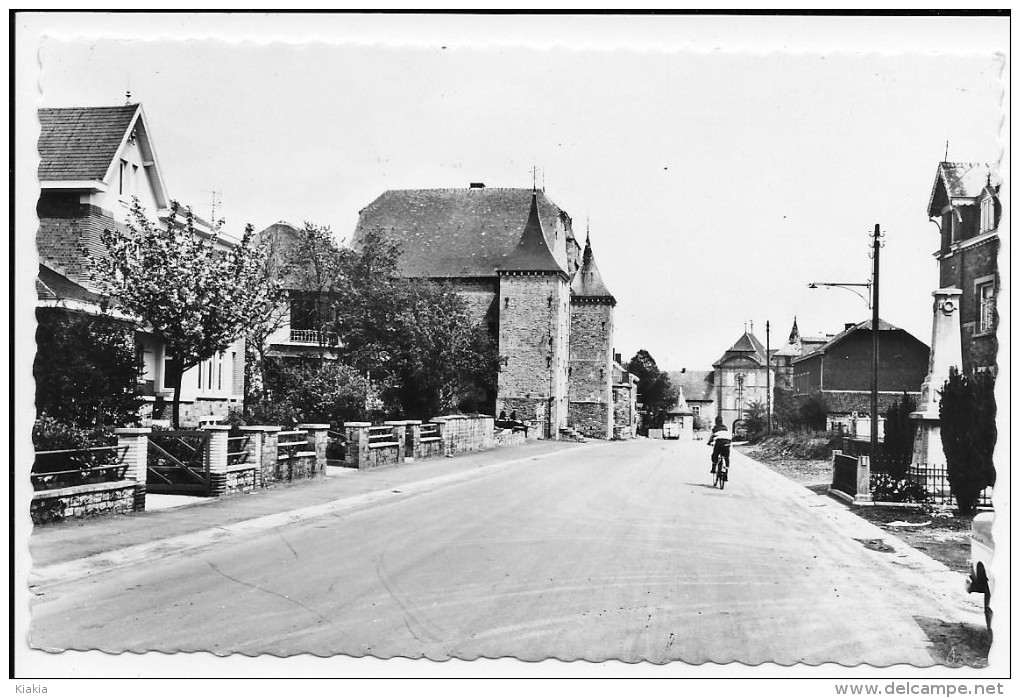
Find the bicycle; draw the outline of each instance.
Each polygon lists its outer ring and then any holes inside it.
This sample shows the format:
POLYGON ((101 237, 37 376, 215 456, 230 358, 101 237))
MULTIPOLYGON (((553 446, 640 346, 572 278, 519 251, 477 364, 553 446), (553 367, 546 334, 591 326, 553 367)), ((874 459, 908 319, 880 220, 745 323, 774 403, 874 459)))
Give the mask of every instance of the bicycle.
POLYGON ((725 486, 725 484, 728 479, 729 458, 724 454, 720 453, 716 460, 715 467, 715 473, 713 487, 717 487, 722 490, 725 486))

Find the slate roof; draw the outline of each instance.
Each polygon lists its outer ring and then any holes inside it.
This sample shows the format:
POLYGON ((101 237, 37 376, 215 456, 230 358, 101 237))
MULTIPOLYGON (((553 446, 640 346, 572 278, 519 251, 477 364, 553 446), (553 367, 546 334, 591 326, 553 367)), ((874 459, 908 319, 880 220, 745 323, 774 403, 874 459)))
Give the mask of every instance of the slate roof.
POLYGON ((502 263, 500 269, 504 271, 513 271, 564 272, 554 257, 546 240, 538 210, 537 197, 537 192, 533 192, 528 219, 518 244, 502 263))
POLYGON ((595 262, 591 247, 589 238, 586 242, 582 258, 582 262, 571 283, 571 294, 576 297, 606 299, 615 303, 615 298, 606 286, 595 262))
MULTIPOLYGON (((824 343, 810 351, 806 351, 803 355, 793 360, 793 364, 814 355, 823 354, 835 345, 842 341, 850 334, 859 330, 865 330, 870 332, 872 328, 872 321, 870 319, 852 326, 846 329, 830 338, 824 343)), ((879 318, 879 331, 902 331, 901 329, 879 318)))
POLYGON ((981 163, 968 163, 940 162, 928 205, 928 215, 932 218, 941 214, 942 207, 946 204, 945 197, 952 199, 975 199, 981 195, 987 185, 997 190, 1001 183, 1001 177, 994 166, 981 163))
POLYGON ((714 365, 718 365, 732 358, 740 356, 752 359, 762 366, 766 365, 766 350, 763 344, 752 334, 746 330, 741 337, 723 355, 714 365))
POLYGON ((38 113, 41 127, 38 149, 41 160, 38 171, 39 181, 103 180, 139 107, 137 103, 122 106, 108 107, 41 108, 38 113))
MULTIPOLYGON (((402 253, 398 269, 404 276, 446 277, 493 277, 520 242, 530 214, 531 189, 485 187, 468 189, 387 190, 361 211, 351 245, 358 247, 367 230, 376 229, 401 245, 402 253)), ((573 238, 569 216, 542 192, 537 191, 537 207, 546 243, 551 250, 554 243, 553 229, 562 216, 568 239, 573 238)))
POLYGON ((693 371, 689 370, 685 372, 668 372, 668 376, 671 383, 680 389, 684 398, 687 402, 693 401, 698 402, 713 401, 715 388, 714 379, 714 371, 693 371))
POLYGON ((97 303, 102 300, 102 296, 93 292, 43 264, 40 264, 36 284, 37 296, 39 300, 72 300, 90 303, 97 303))

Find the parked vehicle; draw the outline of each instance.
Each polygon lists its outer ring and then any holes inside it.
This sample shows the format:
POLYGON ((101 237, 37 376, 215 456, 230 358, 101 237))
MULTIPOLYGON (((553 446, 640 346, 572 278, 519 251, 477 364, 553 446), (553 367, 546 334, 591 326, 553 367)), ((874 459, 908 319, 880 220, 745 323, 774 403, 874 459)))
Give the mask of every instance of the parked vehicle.
POLYGON ((971 546, 971 554, 970 558, 971 570, 966 583, 966 590, 970 593, 984 593, 984 610, 987 628, 991 631, 992 610, 991 603, 994 590, 994 577, 991 572, 991 564, 994 553, 994 543, 991 535, 992 523, 995 515, 991 512, 983 512, 975 516, 972 523, 971 546))

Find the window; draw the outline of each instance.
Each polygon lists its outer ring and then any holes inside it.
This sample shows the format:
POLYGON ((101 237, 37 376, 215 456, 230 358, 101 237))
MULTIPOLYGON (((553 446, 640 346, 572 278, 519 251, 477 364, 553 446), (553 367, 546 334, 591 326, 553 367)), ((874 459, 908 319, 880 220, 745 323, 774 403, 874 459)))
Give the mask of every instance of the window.
POLYGON ((122 159, 119 163, 119 172, 118 195, 124 195, 126 191, 126 182, 125 182, 128 172, 128 162, 122 159))
POLYGON ((692 413, 696 416, 700 416, 700 406, 698 405, 692 405, 691 407, 692 413))
POLYGON ((980 214, 980 232, 987 232, 995 228, 995 214, 994 197, 988 196, 981 201, 980 214))
POLYGON ((994 281, 990 281, 977 286, 978 311, 978 332, 983 333, 992 332, 994 328, 995 302, 995 296, 994 281))

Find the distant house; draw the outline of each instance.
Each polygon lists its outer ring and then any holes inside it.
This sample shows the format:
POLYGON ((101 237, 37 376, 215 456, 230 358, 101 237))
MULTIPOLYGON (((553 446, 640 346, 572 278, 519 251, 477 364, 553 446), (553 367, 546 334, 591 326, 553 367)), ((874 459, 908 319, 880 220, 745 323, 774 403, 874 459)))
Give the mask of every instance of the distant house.
POLYGON ((935 256, 939 263, 940 287, 962 290, 960 314, 964 371, 995 371, 997 350, 996 333, 997 324, 996 302, 1001 286, 997 263, 999 244, 998 227, 1002 208, 998 198, 1002 180, 995 167, 986 164, 941 162, 938 166, 927 209, 928 216, 939 224, 941 240, 935 256))
POLYGON ((769 382, 775 384, 775 370, 770 368, 765 347, 752 332, 746 330, 735 343, 712 365, 715 370, 714 382, 717 415, 722 417, 725 424, 732 427, 732 423, 745 418, 749 405, 759 403, 763 406, 767 404, 769 382))
POLYGON ((670 383, 678 388, 687 407, 692 415, 692 423, 696 419, 704 429, 710 429, 714 423, 716 408, 715 371, 686 370, 681 372, 674 371, 668 373, 670 383))
MULTIPOLYGON (((847 324, 844 330, 813 351, 792 360, 794 397, 804 398, 813 393, 821 392, 828 406, 828 428, 838 423, 848 427, 852 414, 870 414, 872 371, 872 324, 870 320, 856 324, 847 324)), ((883 413, 906 392, 915 398, 919 397, 921 385, 927 372, 929 352, 928 346, 906 331, 880 320, 879 327, 879 413, 883 413)))
MULTIPOLYGON (((113 107, 83 107, 39 109, 41 131, 38 148, 41 158, 38 175, 41 192, 37 205, 39 224, 36 240, 40 263, 37 285, 37 307, 60 307, 83 313, 98 314, 104 301, 93 268, 85 257, 96 259, 107 255, 100 237, 104 229, 125 229, 133 197, 137 197, 148 212, 164 224, 170 216, 169 200, 145 115, 140 103, 113 107)), ((240 406, 243 400, 244 372, 244 343, 240 338, 223 352, 184 373, 181 394, 181 422, 194 423, 203 415, 225 415, 230 406, 240 406)), ((136 348, 144 363, 144 373, 138 378, 146 404, 142 419, 151 418, 153 405, 173 397, 164 381, 167 365, 175 360, 155 337, 143 328, 135 331, 136 348)), ((224 249, 237 244, 237 240, 217 230, 217 244, 224 249)), ((210 225, 199 218, 194 222, 200 235, 211 236, 215 233, 210 225)))
POLYGON ((290 223, 279 221, 258 232, 257 239, 267 247, 270 272, 280 278, 287 297, 275 318, 276 326, 267 339, 269 356, 335 358, 339 339, 338 335, 322 328, 331 320, 332 312, 328 298, 317 289, 310 288, 306 279, 296 277, 289 267, 293 261, 294 248, 298 245, 302 231, 290 223))
POLYGON ((799 331, 796 317, 794 317, 792 328, 786 344, 777 349, 773 349, 771 358, 775 377, 775 388, 781 390, 793 390, 793 360, 799 357, 811 353, 830 340, 832 335, 825 337, 802 337, 799 331))

